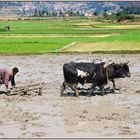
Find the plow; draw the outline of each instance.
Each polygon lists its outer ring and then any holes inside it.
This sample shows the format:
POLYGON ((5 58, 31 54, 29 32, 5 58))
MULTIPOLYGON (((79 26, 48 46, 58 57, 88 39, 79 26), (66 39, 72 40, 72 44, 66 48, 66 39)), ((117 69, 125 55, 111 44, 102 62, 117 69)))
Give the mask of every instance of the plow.
POLYGON ((30 92, 34 92, 39 94, 37 95, 42 95, 42 90, 45 85, 45 83, 38 83, 34 84, 30 84, 22 86, 17 86, 19 87, 14 88, 10 91, 11 92, 7 94, 11 95, 13 94, 14 95, 21 93, 23 93, 23 95, 27 95, 29 91, 30 92))

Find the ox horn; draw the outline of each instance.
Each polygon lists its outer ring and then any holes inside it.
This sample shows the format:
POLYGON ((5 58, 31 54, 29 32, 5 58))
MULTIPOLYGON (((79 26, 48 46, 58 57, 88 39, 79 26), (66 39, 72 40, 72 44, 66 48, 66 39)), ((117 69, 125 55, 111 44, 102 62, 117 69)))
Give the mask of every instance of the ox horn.
POLYGON ((128 64, 129 62, 127 59, 124 63, 124 64, 128 64))
POLYGON ((114 62, 111 60, 109 60, 109 61, 105 63, 103 67, 105 68, 114 62))

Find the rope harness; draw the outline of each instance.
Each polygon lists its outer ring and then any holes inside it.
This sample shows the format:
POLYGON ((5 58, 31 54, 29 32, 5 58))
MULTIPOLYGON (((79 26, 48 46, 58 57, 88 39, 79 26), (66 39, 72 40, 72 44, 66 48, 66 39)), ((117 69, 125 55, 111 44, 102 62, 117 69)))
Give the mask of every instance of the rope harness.
POLYGON ((109 78, 108 70, 109 64, 105 69, 106 77, 107 83, 105 84, 108 84, 109 78))
POLYGON ((110 65, 111 63, 112 65, 112 61, 108 63, 103 64, 105 65, 103 66, 106 74, 106 79, 107 83, 105 84, 108 84, 109 78, 108 69, 110 65))

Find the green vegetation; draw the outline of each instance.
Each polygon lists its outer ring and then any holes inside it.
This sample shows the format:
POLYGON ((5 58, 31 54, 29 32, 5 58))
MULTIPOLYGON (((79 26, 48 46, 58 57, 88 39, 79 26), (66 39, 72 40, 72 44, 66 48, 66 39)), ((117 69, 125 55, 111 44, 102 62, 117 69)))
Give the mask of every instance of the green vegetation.
POLYGON ((127 12, 120 12, 116 14, 117 22, 120 22, 126 20, 133 20, 134 18, 134 16, 130 16, 127 12))
MULTIPOLYGON (((57 18, 53 19, 43 20, 13 21, 0 21, 0 54, 34 54, 51 52, 55 52, 73 42, 84 43, 90 43, 91 41, 91 46, 89 46, 91 52, 102 51, 96 47, 100 48, 101 43, 105 45, 103 51, 109 51, 108 45, 115 44, 115 49, 112 50, 114 51, 119 49, 128 52, 128 50, 135 51, 140 50, 139 44, 140 42, 139 38, 140 38, 140 25, 131 25, 107 23, 98 22, 93 18, 57 18), (10 30, 6 30, 4 26, 10 26, 10 30), (92 43, 100 43, 95 47, 92 43), (133 45, 136 45, 137 50, 133 48, 133 45), (118 48, 117 46, 118 43, 118 48)), ((89 49, 84 50, 84 52, 88 52, 89 49)))
POLYGON ((65 48, 60 51, 67 52, 89 52, 94 53, 98 52, 107 53, 114 53, 112 52, 117 53, 140 53, 140 49, 139 44, 138 42, 133 43, 135 42, 129 42, 131 43, 127 42, 95 42, 97 43, 89 42, 79 42, 81 43, 77 43, 74 45, 65 49, 65 48))
POLYGON ((105 10, 103 16, 104 17, 99 17, 98 20, 100 21, 104 21, 102 22, 107 21, 114 23, 115 22, 120 22, 128 20, 129 21, 134 21, 132 20, 137 19, 132 15, 131 15, 124 11, 119 12, 115 14, 116 13, 110 14, 109 13, 108 15, 107 10, 105 10))

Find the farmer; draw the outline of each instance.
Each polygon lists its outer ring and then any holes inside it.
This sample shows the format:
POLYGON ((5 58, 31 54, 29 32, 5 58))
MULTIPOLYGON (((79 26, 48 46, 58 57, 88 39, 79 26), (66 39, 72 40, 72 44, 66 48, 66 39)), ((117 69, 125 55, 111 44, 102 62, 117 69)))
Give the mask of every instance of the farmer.
POLYGON ((0 84, 5 84, 7 93, 11 92, 10 91, 9 88, 9 84, 8 84, 10 80, 11 82, 12 89, 14 86, 15 88, 16 83, 15 85, 15 76, 19 71, 20 70, 16 67, 15 67, 11 70, 10 70, 6 68, 0 68, 0 84))

